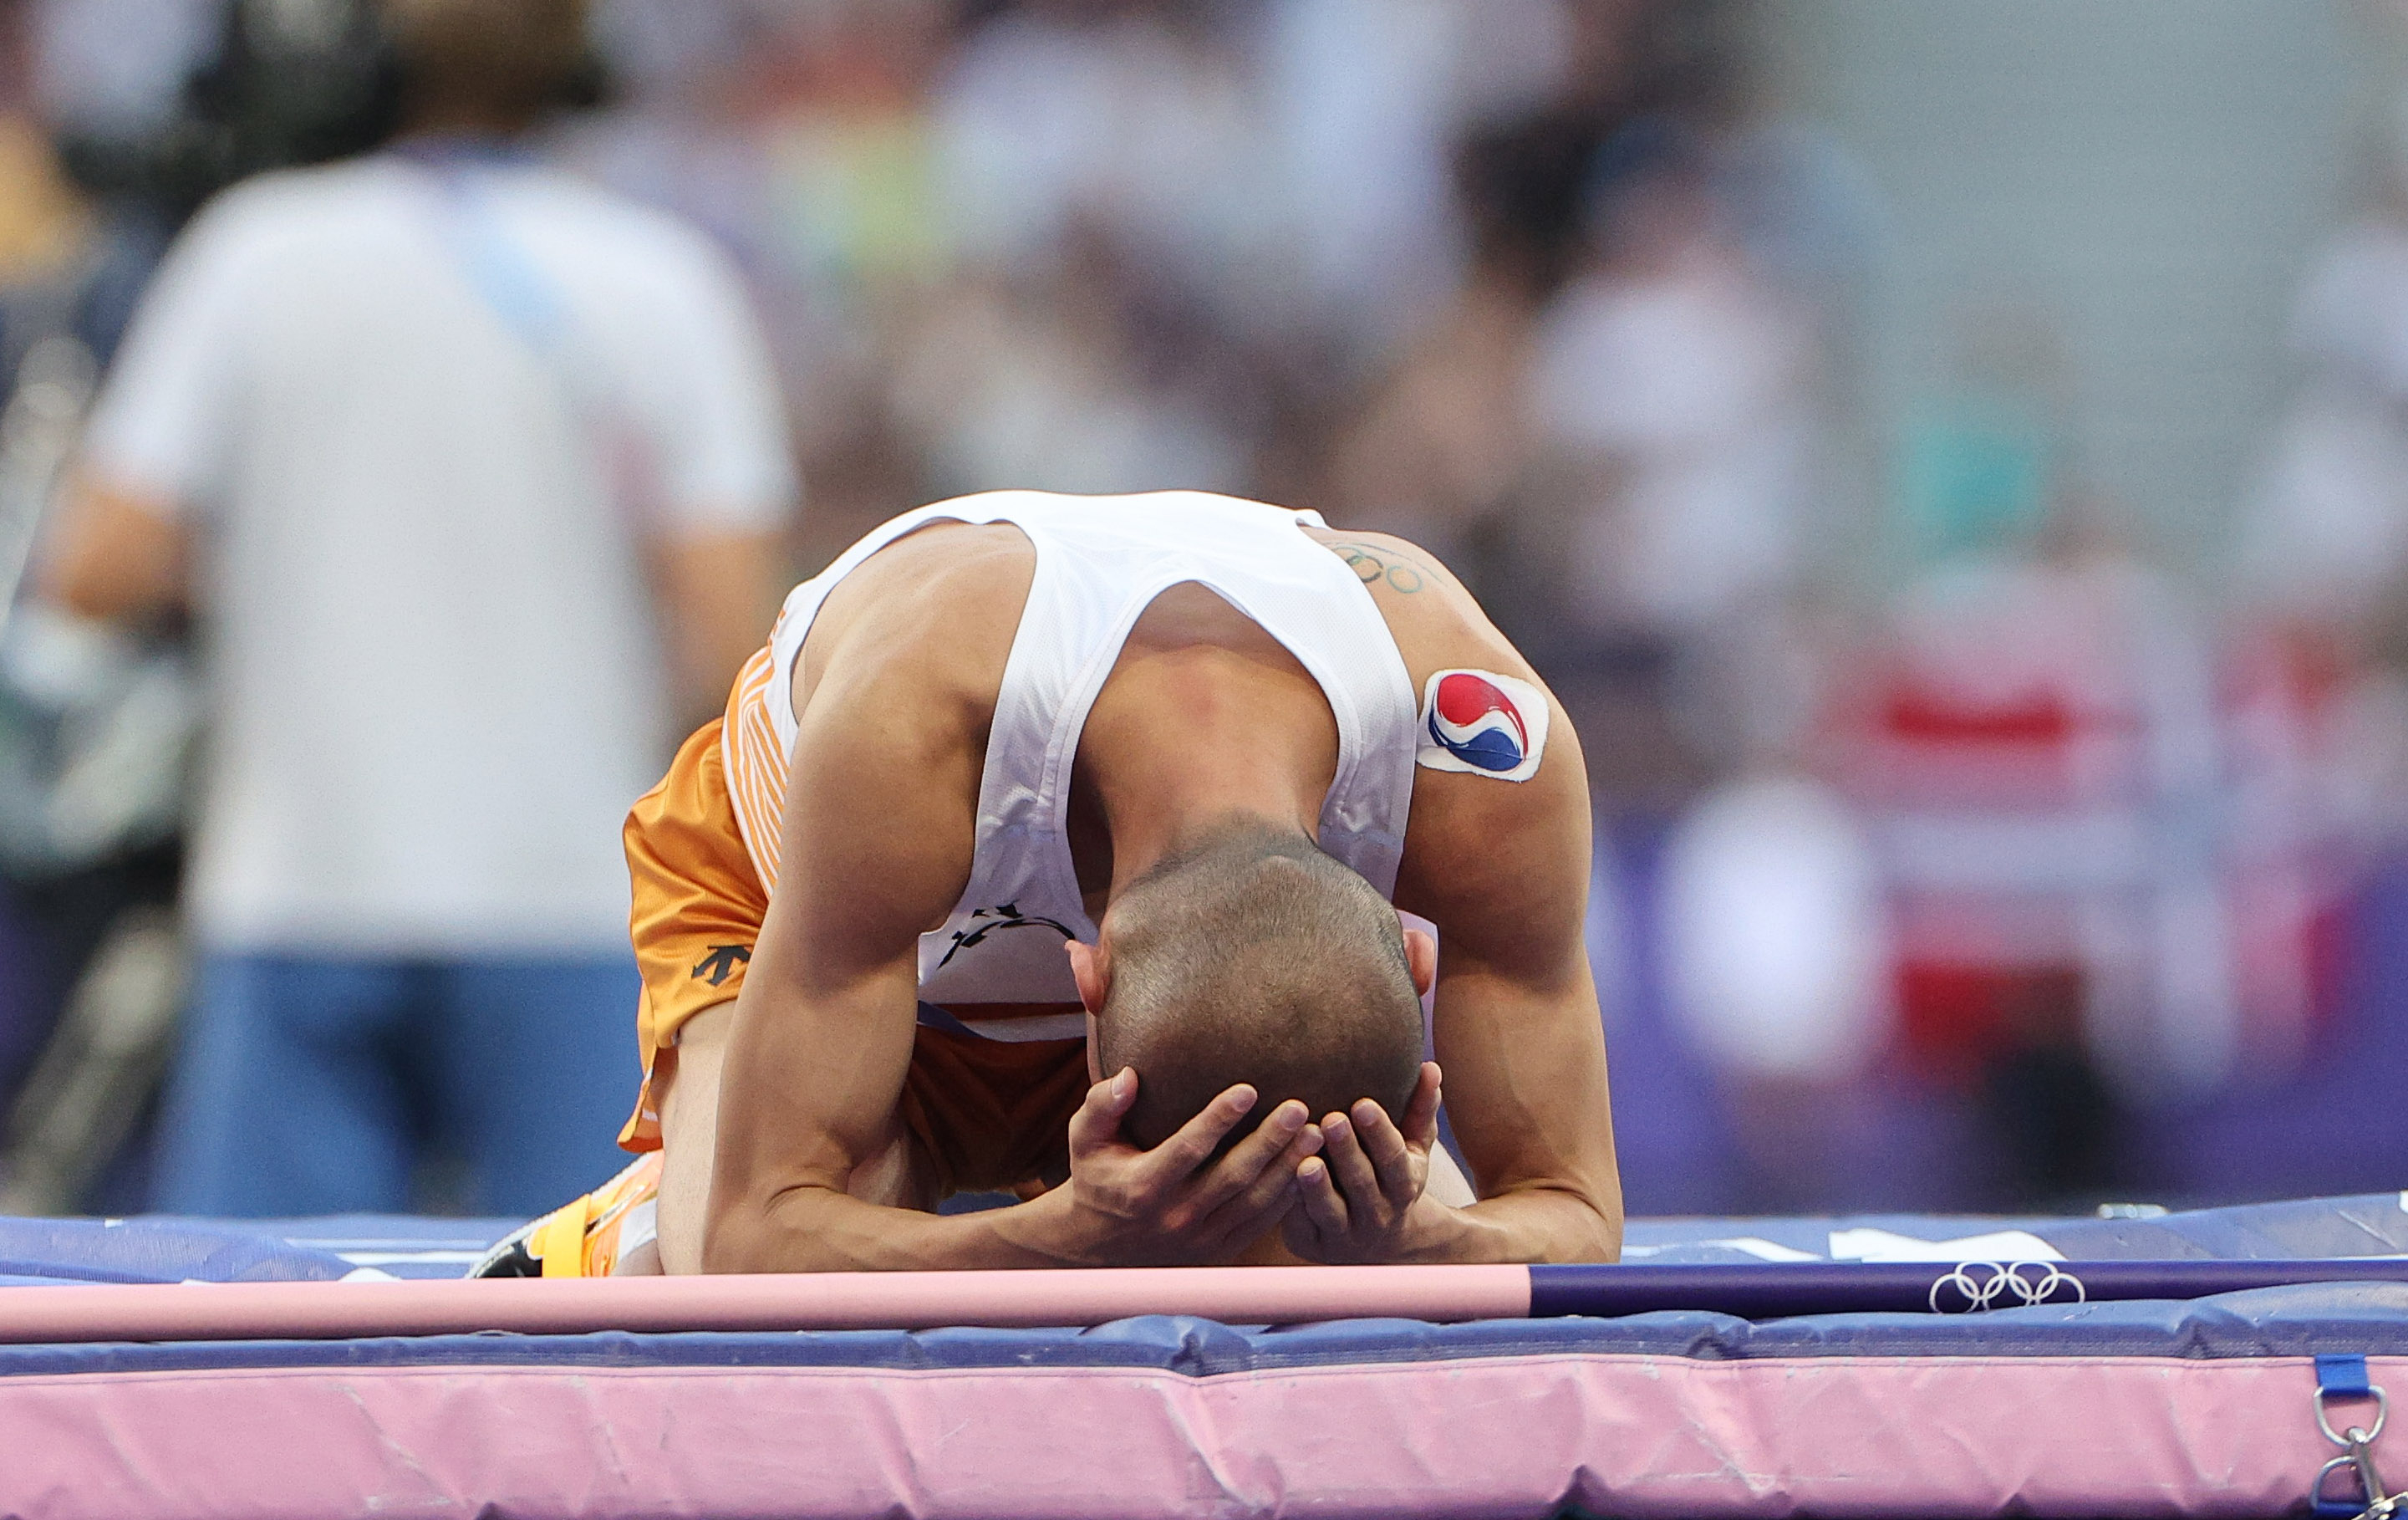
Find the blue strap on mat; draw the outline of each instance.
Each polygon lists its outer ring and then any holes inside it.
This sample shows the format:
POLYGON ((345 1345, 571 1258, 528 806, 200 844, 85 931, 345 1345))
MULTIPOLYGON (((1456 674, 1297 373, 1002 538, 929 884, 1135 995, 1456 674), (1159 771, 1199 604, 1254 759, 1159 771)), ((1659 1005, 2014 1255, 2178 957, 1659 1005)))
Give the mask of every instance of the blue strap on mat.
POLYGON ((2383 1429, 2388 1407, 2381 1390, 2371 1384, 2367 1357, 2355 1354, 2318 1354, 2314 1357, 2317 1379, 2315 1405, 2319 1429, 2344 1452, 2321 1467, 2310 1493, 2312 1514, 2325 1520, 2388 1520, 2395 1505, 2373 1462, 2370 1446, 2383 1429), (2335 1399, 2376 1399, 2378 1410, 2370 1428, 2347 1425, 2336 1430, 2329 1407, 2335 1399), (2344 1474, 2337 1495, 2333 1479, 2336 1471, 2344 1474))
POLYGON ((2351 1397, 2359 1398, 2374 1398, 2365 1355, 2318 1355, 2314 1358, 2318 1381, 2318 1393, 2329 1398, 2351 1397))

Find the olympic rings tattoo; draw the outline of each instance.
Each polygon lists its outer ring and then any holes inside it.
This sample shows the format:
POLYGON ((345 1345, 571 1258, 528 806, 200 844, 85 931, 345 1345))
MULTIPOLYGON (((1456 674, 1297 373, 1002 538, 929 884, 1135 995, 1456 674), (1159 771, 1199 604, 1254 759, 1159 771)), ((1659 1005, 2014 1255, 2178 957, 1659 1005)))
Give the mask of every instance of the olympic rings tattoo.
POLYGON ((1330 545, 1367 586, 1383 581, 1399 595, 1412 595, 1425 588, 1426 580, 1420 568, 1401 556, 1393 557, 1369 546, 1351 543, 1330 545))

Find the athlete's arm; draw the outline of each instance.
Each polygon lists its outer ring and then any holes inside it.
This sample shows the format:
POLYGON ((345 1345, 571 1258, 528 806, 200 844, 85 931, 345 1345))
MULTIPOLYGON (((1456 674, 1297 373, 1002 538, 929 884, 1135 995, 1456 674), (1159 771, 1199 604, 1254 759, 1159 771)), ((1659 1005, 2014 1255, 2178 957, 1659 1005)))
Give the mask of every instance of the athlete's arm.
POLYGON ((1420 1240, 1408 1239, 1402 1260, 1612 1261, 1620 1255, 1624 1212, 1613 1142, 1601 1020, 1584 938, 1592 825, 1581 750, 1559 707, 1540 775, 1517 786, 1473 775, 1418 770, 1414 821, 1416 868, 1401 900, 1440 925, 1440 947, 1433 1031, 1450 1119, 1481 1201, 1459 1212, 1429 1202, 1420 1240))
POLYGON ((918 935, 943 923, 969 874, 983 726, 988 720, 974 682, 949 687, 937 634, 976 644, 975 611, 953 607, 920 638, 856 640, 831 662, 803 712, 786 803, 781 873, 736 1011, 722 1082, 710 1198, 702 1251, 705 1270, 898 1269, 1226 1261, 1276 1226, 1291 1200, 1294 1168, 1319 1140, 1293 1103, 1215 1162, 1211 1154, 1254 1103, 1251 1090, 1232 1088, 1164 1145, 1141 1153, 1118 1133, 1140 1079, 1123 1072, 1096 1086, 1071 1126, 1070 1183, 1012 1208, 946 1218, 851 1196, 856 1170, 870 1176, 908 1154, 898 1109, 914 1041, 918 935))
MULTIPOLYGON (((1358 1103, 1352 1123, 1328 1124, 1324 1157, 1299 1168, 1300 1203, 1283 1233, 1292 1251, 1324 1259, 1427 1261, 1599 1261, 1618 1256, 1623 1225, 1599 1011, 1584 942, 1592 825, 1583 756, 1568 718, 1550 697, 1550 724, 1538 772, 1521 782, 1418 767, 1396 902, 1439 925, 1434 1034, 1438 1064, 1403 1116, 1358 1103), (1449 1208, 1422 1192, 1427 1151, 1433 1143, 1440 1071, 1448 1112, 1480 1198, 1469 1208, 1449 1208)), ((1387 612, 1413 669, 1478 667, 1538 685, 1537 678, 1433 559, 1398 539, 1356 534, 1349 556, 1387 612), (1452 611, 1430 608, 1432 590, 1445 592, 1452 611)))

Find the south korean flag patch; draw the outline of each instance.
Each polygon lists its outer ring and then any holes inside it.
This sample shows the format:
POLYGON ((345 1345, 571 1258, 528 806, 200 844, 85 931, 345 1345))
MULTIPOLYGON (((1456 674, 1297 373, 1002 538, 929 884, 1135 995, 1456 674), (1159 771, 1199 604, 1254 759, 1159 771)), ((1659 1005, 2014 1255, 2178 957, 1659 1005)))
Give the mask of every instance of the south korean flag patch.
POLYGON ((1469 772, 1514 782, 1528 781, 1540 769, 1547 734, 1550 709, 1544 694, 1528 682, 1484 670, 1452 669, 1435 672, 1426 682, 1421 714, 1416 764, 1434 770, 1469 772))

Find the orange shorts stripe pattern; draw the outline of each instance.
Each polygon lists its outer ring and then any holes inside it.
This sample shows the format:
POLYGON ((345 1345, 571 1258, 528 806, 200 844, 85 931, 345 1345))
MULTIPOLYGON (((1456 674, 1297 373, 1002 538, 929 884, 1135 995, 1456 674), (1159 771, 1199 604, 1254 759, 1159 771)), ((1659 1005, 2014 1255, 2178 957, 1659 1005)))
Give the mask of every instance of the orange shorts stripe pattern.
POLYGON ((788 757, 780 743, 768 703, 778 672, 772 646, 756 652, 739 673, 723 721, 722 759, 726 770, 726 789, 758 879, 767 889, 773 891, 777 882, 788 757))

